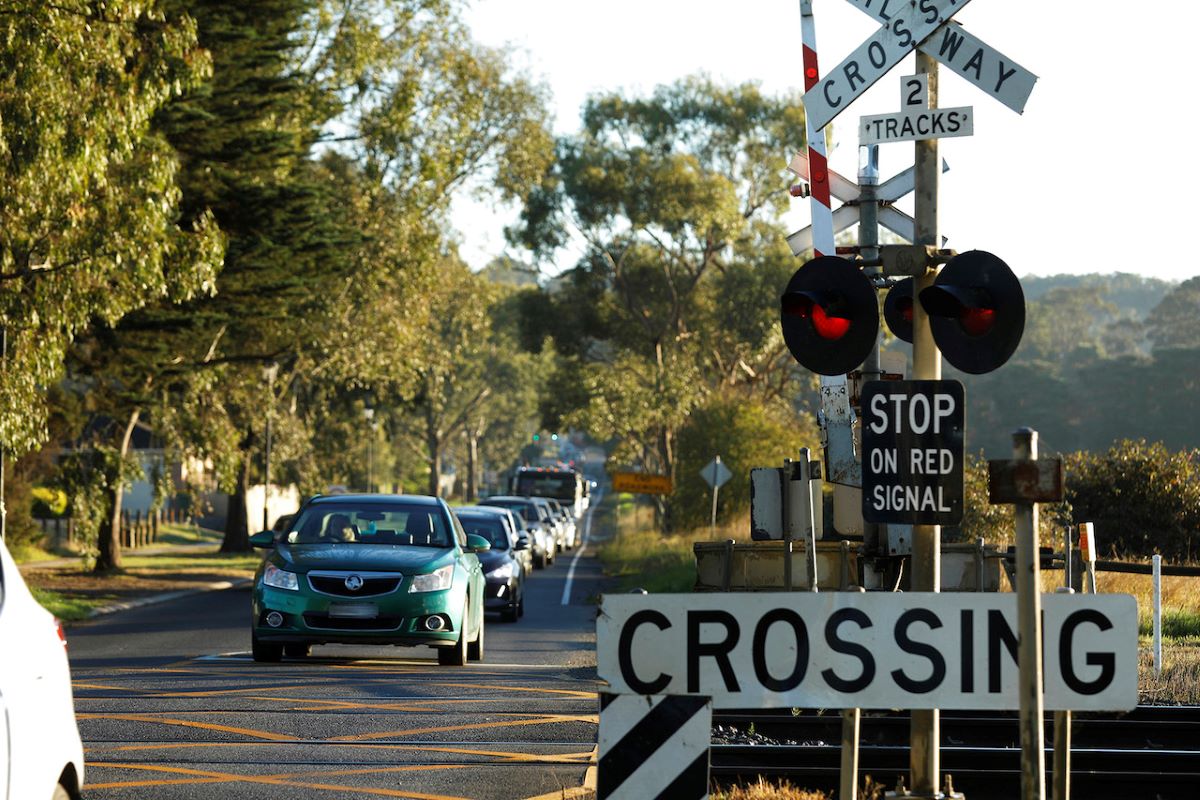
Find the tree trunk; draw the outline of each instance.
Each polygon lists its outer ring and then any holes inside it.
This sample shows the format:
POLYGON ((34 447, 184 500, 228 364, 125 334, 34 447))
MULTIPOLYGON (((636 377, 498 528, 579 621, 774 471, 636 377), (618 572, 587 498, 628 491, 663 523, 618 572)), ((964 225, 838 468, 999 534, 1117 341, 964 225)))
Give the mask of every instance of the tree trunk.
POLYGON ((228 496, 228 503, 225 530, 220 552, 248 552, 252 549, 249 543, 248 524, 246 502, 250 479, 251 460, 247 452, 243 452, 242 466, 235 492, 228 496))
POLYGON ((442 443, 439 437, 431 434, 428 438, 428 460, 430 467, 429 490, 429 494, 436 497, 440 497, 440 478, 442 463, 442 443))
MULTIPOLYGON (((98 535, 97 547, 98 551, 94 571, 100 573, 119 571, 122 567, 121 538, 121 510, 124 487, 120 477, 120 464, 113 466, 117 471, 116 475, 109 476, 108 514, 106 522, 102 525, 98 535)), ((140 415, 140 408, 132 410, 122 437, 119 452, 122 462, 128 453, 133 433, 140 415)))
POLYGON ((469 430, 468 434, 469 444, 468 450, 467 481, 465 492, 465 499, 469 504, 476 501, 478 493, 478 482, 477 478, 478 468, 478 437, 475 430, 469 430))

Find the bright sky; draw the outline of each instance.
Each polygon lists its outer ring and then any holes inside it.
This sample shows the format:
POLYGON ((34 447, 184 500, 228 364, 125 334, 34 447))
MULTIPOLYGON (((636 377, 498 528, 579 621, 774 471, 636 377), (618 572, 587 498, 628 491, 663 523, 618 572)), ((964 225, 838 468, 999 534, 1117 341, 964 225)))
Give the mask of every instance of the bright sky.
MULTIPOLYGON (((955 250, 985 249, 1005 259, 1018 275, 1122 271, 1177 281, 1199 274, 1191 231, 1197 224, 1199 168, 1191 141, 1200 129, 1195 78, 1200 5, 1189 0, 1089 0, 974 0, 954 17, 971 33, 1040 77, 1021 116, 942 66, 939 106, 973 106, 975 136, 940 140, 940 155, 951 165, 941 184, 940 231, 955 250)), ((515 47, 529 71, 552 87, 558 133, 576 132, 582 103, 589 94, 618 90, 639 95, 701 71, 724 83, 759 82, 768 93, 802 92, 800 0, 604 0, 474 0, 468 19, 479 42, 515 47)), ((901 76, 914 73, 914 58, 910 55, 835 120, 831 168, 853 180, 857 170, 857 122, 859 117, 899 111, 901 76)), ((821 74, 829 73, 879 26, 846 0, 813 0, 821 74)), ((502 227, 512 213, 463 204, 455 215, 461 229, 468 229, 462 253, 477 268, 503 249, 502 227)), ((882 181, 913 164, 913 145, 899 142, 881 147, 880 170, 882 181)), ((795 230, 809 223, 808 200, 794 201, 789 221, 795 230)), ((911 215, 911 201, 898 204, 911 215)))

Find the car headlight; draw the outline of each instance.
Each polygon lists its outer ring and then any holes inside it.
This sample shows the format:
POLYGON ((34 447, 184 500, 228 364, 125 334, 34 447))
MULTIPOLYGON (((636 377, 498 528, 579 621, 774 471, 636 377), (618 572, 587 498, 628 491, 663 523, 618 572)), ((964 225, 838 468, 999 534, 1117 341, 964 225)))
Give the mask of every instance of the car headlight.
POLYGON ((495 579, 506 580, 514 576, 514 563, 509 561, 486 573, 486 577, 490 579, 495 579))
POLYGON ((454 570, 453 565, 447 565, 431 573, 414 576, 408 592, 423 592, 443 590, 451 588, 454 570))
POLYGON ((281 589, 292 590, 298 590, 298 576, 294 573, 283 570, 278 568, 272 564, 267 564, 262 577, 262 583, 267 586, 281 589))

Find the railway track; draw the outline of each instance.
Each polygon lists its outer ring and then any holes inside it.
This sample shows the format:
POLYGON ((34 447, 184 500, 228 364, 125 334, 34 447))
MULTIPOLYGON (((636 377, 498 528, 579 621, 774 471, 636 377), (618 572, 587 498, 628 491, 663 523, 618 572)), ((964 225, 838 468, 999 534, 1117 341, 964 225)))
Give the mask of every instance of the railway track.
MULTIPOLYGON (((1079 796, 1147 798, 1151 800, 1197 797, 1200 790, 1200 711, 1198 707, 1143 706, 1121 715, 1076 714, 1072 726, 1072 788, 1079 796)), ((793 715, 789 709, 714 713, 714 742, 711 752, 711 774, 719 783, 752 782, 760 776, 783 777, 809 789, 837 790, 840 766, 841 715, 837 712, 803 712, 793 715)), ((972 800, 1019 796, 1020 743, 1017 713, 944 712, 941 716, 941 771, 952 775, 955 788, 972 800)), ((909 716, 906 712, 863 712, 860 725, 860 775, 869 775, 890 788, 908 771, 909 716)), ((1045 731, 1047 779, 1052 761, 1053 733, 1052 714, 1047 715, 1045 731)))

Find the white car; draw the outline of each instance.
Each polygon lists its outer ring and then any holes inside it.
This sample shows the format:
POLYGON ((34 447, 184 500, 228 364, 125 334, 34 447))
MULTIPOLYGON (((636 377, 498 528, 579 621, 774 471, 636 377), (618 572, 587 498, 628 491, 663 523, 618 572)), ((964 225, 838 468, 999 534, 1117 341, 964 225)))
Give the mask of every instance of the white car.
POLYGON ((0 545, 0 800, 66 800, 80 797, 84 775, 83 749, 75 715, 65 637, 61 624, 34 599, 2 541, 0 545))

